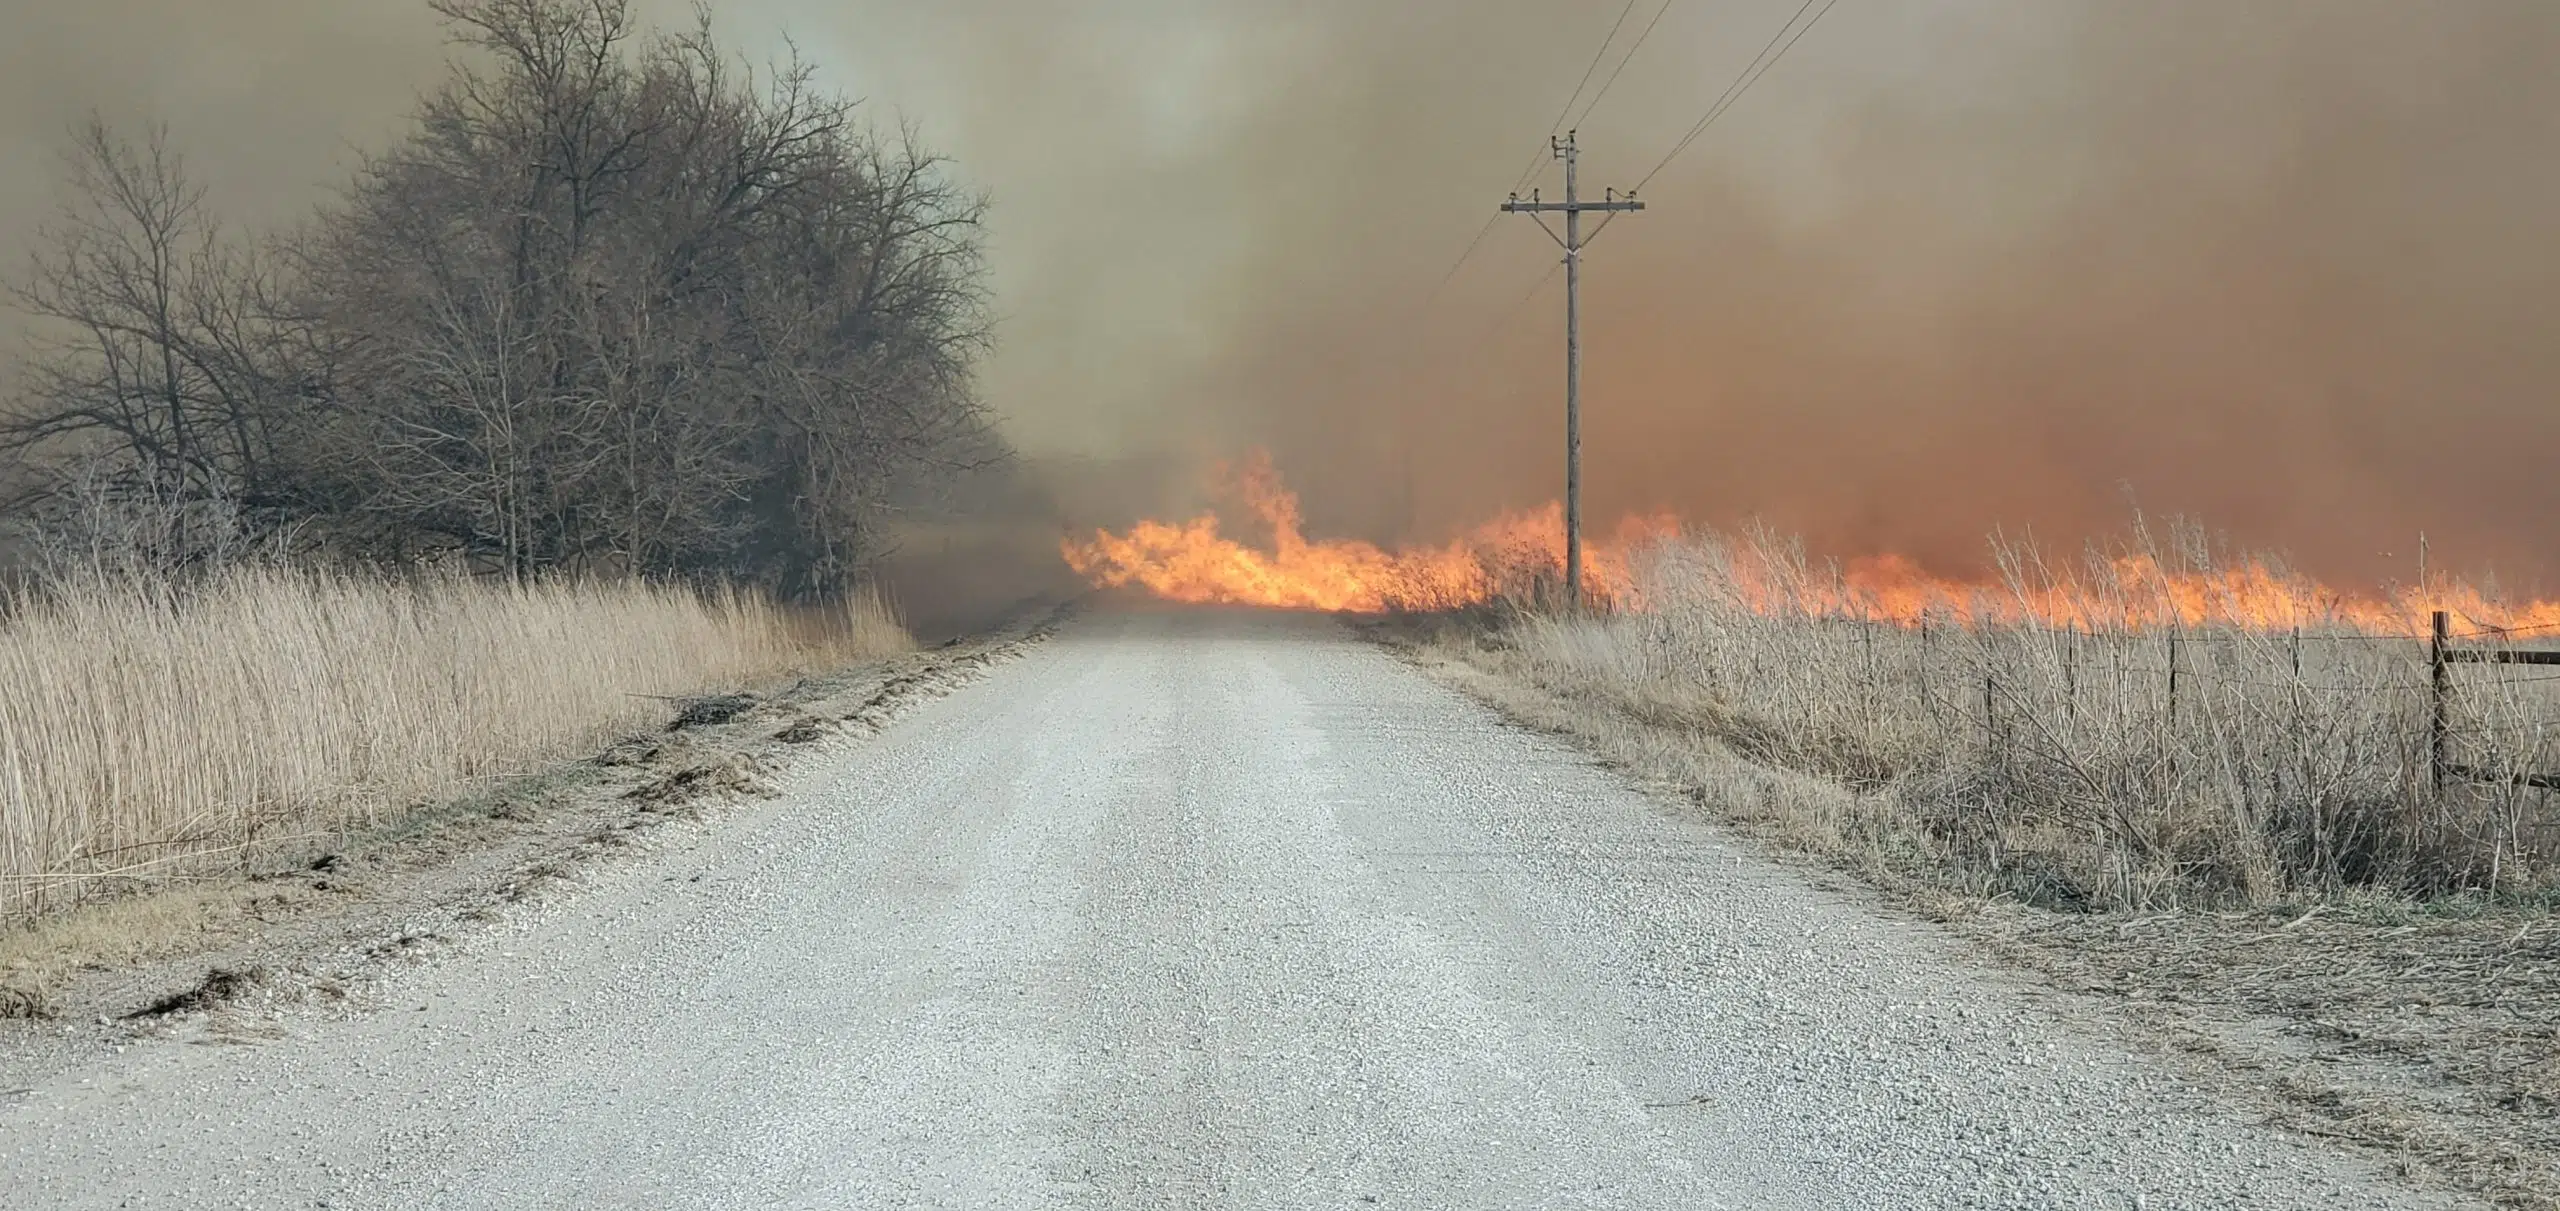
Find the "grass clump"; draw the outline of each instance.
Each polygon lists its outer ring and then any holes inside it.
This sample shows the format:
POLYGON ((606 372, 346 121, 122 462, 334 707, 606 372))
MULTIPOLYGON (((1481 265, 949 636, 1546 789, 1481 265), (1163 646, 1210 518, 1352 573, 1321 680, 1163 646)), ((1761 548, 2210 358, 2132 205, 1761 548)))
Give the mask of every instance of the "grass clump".
POLYGON ((804 669, 872 660, 912 646, 893 609, 869 592, 828 610, 787 609, 754 594, 625 582, 504 583, 440 576, 403 581, 271 568, 236 568, 188 585, 111 579, 54 587, 24 598, 0 625, 0 919, 22 917, 103 892, 239 868, 262 854, 386 822, 418 806, 593 749, 619 734, 665 722, 672 697, 739 688, 804 669))
MULTIPOLYGON (((2217 565, 2202 541, 2144 546, 2060 570, 2018 547, 2000 547, 2002 578, 1963 597, 1882 592, 1770 535, 1688 534, 1630 555, 1622 608, 1600 613, 1512 610, 1463 655, 1527 678, 1617 727, 1677 738, 1837 788, 1834 792, 1770 797, 1774 823, 1805 844, 1968 895, 2080 910, 2247 905, 2359 895, 2543 897, 2560 884, 2550 793, 2519 782, 2434 777, 2428 642, 2374 623, 2396 613, 2346 610, 2264 559, 2217 565)), ((2470 663, 2449 673, 2446 745, 2453 765, 2488 771, 2560 771, 2560 683, 2531 669, 2470 663)), ((2465 636, 2471 644, 2527 644, 2530 635, 2465 636)))

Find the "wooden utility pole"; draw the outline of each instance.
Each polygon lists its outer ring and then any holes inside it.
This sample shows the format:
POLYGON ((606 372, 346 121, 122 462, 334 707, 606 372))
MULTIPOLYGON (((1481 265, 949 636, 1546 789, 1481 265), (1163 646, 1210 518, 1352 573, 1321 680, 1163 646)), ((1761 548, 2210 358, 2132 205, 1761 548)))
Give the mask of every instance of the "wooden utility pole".
POLYGON ((1625 213, 1645 209, 1631 194, 1621 200, 1614 189, 1608 191, 1603 202, 1582 202, 1578 193, 1578 152, 1575 132, 1567 132, 1562 138, 1550 138, 1554 156, 1565 164, 1565 200, 1560 203, 1544 203, 1535 192, 1526 202, 1515 193, 1500 208, 1505 213, 1529 213, 1534 217, 1555 211, 1565 216, 1565 233, 1560 237, 1538 217, 1541 227, 1564 248, 1567 277, 1566 495, 1565 500, 1566 562, 1566 595, 1570 608, 1579 609, 1583 602, 1580 509, 1580 401, 1581 355, 1579 332, 1579 269, 1582 250, 1588 243, 1581 229, 1581 216, 1588 212, 1625 213))

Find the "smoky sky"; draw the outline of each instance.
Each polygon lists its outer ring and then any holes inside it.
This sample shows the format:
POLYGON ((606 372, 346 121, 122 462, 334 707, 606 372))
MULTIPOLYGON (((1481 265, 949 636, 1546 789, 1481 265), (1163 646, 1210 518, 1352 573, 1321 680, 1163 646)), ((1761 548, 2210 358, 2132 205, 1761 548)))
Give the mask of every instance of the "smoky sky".
MULTIPOLYGON (((1895 550, 1961 568, 1995 525, 2061 543, 2122 528, 2131 508, 2191 514, 2349 583, 2407 574, 2422 530, 2439 560, 2533 584, 2560 576, 2560 312, 2560 8, 2541 0, 2160 0, 1848 0, 1643 192, 1650 209, 1610 227, 1585 264, 1586 476, 1594 517, 1666 509, 1718 524, 1759 516, 1839 555, 1895 550)), ((1304 495, 1314 528, 1380 538, 1441 536, 1495 509, 1541 503, 1561 488, 1562 299, 1553 244, 1526 219, 1499 220, 1446 289, 1433 288, 1528 165, 1624 0, 938 0, 725 0, 718 20, 735 45, 765 57, 789 38, 881 122, 910 121, 991 196, 1001 345, 984 388, 1033 455, 1159 456, 1168 507, 1210 458, 1264 445, 1304 495)), ((0 254, 20 255, 50 134, 86 108, 164 117, 227 205, 254 221, 306 205, 431 82, 444 53, 423 5, 406 0, 117 0, 70 5, 0 0, 0 254)), ((1580 129, 1587 189, 1633 185, 1797 7, 1791 0, 1677 1, 1580 129)), ((1657 8, 1637 0, 1621 50, 1657 8)))

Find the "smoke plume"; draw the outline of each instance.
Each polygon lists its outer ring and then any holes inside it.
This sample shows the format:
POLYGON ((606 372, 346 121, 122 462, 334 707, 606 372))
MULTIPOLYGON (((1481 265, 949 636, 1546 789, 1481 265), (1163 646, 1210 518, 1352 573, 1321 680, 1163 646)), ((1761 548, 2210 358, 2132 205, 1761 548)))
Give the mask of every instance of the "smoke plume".
MULTIPOLYGON (((2560 325, 2550 302, 2560 290, 2560 8, 2538 0, 2272 0, 2268 3, 1963 0, 1924 6, 1848 0, 1643 192, 1652 209, 1613 226, 1591 251, 1585 277, 1587 479, 1593 515, 1668 509, 1711 523, 1761 516, 1838 555, 1897 551, 1952 570, 1974 561, 1993 525, 2065 542, 2121 526, 2129 507, 2192 513, 2345 582, 2409 575, 2424 530, 2439 561, 2532 582, 2560 572, 2549 520, 2560 507, 2560 325)), ((1499 220, 1445 289, 1433 288, 1528 166, 1551 195, 1560 182, 1534 153, 1622 4, 1619 0, 1152 0, 724 1, 719 21, 733 42, 778 50, 783 31, 886 122, 905 115, 993 194, 1003 347, 984 384, 1027 453, 1184 470, 1134 485, 1118 471, 1104 511, 1180 507, 1189 469, 1261 445, 1305 496, 1311 531, 1432 538, 1561 488, 1562 299, 1553 245, 1524 218, 1499 220)), ((194 159, 248 212, 305 196, 430 80, 444 53, 423 6, 410 0, 48 4, 12 0, 11 103, 0 159, 0 251, 29 216, 30 145, 87 106, 170 117, 194 159)), ((1791 0, 1674 4, 1581 127, 1586 188, 1634 185, 1797 7, 1791 0)), ((1656 0, 1637 0, 1617 48, 1652 21, 1656 0)))

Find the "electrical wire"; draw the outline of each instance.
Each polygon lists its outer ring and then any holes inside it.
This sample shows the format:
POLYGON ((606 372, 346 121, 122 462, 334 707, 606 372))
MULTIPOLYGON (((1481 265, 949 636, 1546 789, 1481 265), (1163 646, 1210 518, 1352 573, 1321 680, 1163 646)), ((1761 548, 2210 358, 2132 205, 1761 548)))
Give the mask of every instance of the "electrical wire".
MULTIPOLYGON (((1564 127, 1566 119, 1582 96, 1639 0, 1627 0, 1624 6, 1586 68, 1574 91, 1560 110, 1548 136, 1550 142, 1564 127)), ((1470 261, 1503 215, 1497 210, 1479 229, 1431 290, 1414 309, 1417 315, 1434 303, 1470 261)), ((1540 159, 1552 152, 1551 147, 1534 154, 1515 180, 1511 192, 1515 194, 1534 177, 1540 159)))
POLYGON ((1540 295, 1562 269, 1562 262, 1557 262, 1526 292, 1517 300, 1503 311, 1500 315, 1486 330, 1479 344, 1497 337, 1524 309, 1540 295))
POLYGON ((1709 127, 1780 60, 1836 6, 1838 0, 1822 0, 1821 8, 1799 26, 1806 12, 1813 9, 1816 0, 1805 0, 1800 7, 1726 89, 1704 114, 1638 184, 1632 192, 1639 192, 1702 136, 1709 127))
POLYGON ((1441 277, 1432 289, 1415 308, 1416 314, 1429 308, 1456 277, 1482 244, 1502 216, 1502 212, 1496 210, 1482 225, 1457 259, 1441 277))
MULTIPOLYGON (((1568 98, 1551 127, 1547 138, 1551 144, 1554 137, 1565 129, 1567 119, 1582 96, 1639 0, 1627 0, 1573 92, 1568 98)), ((1551 148, 1543 153, 1535 153, 1517 177, 1511 190, 1515 194, 1535 177, 1539 160, 1552 152, 1551 148)))
POLYGON ((1675 0, 1664 0, 1653 17, 1599 89, 1571 124, 1577 129, 1587 122, 1591 114, 1606 96, 1635 56, 1664 18, 1675 0))

